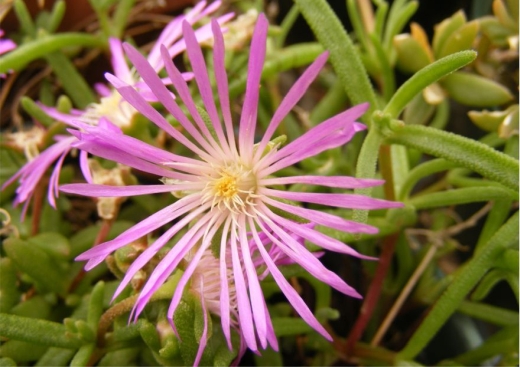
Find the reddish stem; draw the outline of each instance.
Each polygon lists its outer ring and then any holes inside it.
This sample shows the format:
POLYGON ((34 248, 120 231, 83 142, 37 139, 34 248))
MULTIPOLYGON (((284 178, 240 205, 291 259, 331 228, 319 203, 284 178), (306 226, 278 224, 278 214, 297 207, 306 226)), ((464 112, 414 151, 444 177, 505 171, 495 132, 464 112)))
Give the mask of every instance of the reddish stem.
MULTIPOLYGON (((99 231, 94 241, 93 246, 94 247, 98 245, 104 241, 108 235, 113 224, 113 220, 103 220, 99 231)), ((86 275, 86 271, 82 268, 72 282, 69 288, 69 292, 72 292, 78 285, 84 277, 86 275)))
POLYGON ((378 302, 384 280, 388 271, 394 252, 399 234, 391 234, 383 240, 383 248, 375 274, 362 305, 359 316, 356 321, 347 339, 346 348, 347 354, 351 354, 353 351, 356 344, 361 337, 367 325, 378 302))
POLYGON ((31 228, 31 235, 34 236, 39 232, 41 213, 42 213, 43 205, 44 189, 47 183, 47 180, 44 180, 36 185, 34 192, 33 201, 32 215, 31 228))

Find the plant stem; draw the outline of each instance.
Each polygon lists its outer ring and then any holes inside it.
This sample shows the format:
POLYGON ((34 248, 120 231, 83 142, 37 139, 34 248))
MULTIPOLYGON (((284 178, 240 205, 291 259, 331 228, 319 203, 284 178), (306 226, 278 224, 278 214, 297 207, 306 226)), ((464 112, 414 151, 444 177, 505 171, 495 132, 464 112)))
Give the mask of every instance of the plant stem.
POLYGON ((362 335, 378 302, 384 280, 389 269, 399 234, 393 234, 385 238, 382 245, 382 251, 376 271, 360 310, 360 314, 347 338, 346 347, 347 354, 351 354, 362 335))

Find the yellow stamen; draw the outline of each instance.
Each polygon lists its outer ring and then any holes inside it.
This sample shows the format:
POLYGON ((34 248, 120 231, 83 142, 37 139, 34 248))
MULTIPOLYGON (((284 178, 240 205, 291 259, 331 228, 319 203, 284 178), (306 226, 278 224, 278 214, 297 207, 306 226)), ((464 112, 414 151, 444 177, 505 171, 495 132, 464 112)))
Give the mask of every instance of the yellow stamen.
POLYGON ((237 178, 230 176, 224 176, 218 180, 215 184, 215 195, 218 196, 223 197, 227 199, 231 198, 238 193, 237 184, 237 178))

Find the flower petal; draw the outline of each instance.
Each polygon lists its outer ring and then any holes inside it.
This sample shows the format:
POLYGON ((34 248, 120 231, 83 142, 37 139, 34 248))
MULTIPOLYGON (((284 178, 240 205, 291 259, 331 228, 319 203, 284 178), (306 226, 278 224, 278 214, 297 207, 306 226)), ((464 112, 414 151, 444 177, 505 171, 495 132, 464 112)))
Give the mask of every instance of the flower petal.
POLYGON ((332 342, 332 337, 318 321, 298 294, 287 281, 270 258, 261 241, 258 236, 258 233, 255 227, 255 224, 251 218, 249 218, 250 226, 253 237, 255 240, 261 255, 270 271, 274 279, 288 300, 302 318, 314 329, 328 340, 332 342))
POLYGON ((220 102, 221 110, 226 128, 229 144, 236 156, 237 154, 232 119, 230 110, 228 82, 227 75, 225 68, 225 50, 223 36, 219 26, 216 20, 212 19, 211 25, 214 38, 213 60, 214 62, 214 75, 216 82, 220 102))
POLYGON ((194 31, 187 22, 183 22, 183 32, 187 47, 187 51, 195 77, 196 82, 200 92, 201 97, 219 141, 221 146, 226 154, 230 154, 229 146, 225 137, 213 98, 213 94, 207 71, 207 67, 200 46, 195 37, 194 31))
POLYGON ((262 200, 266 203, 295 215, 302 217, 314 223, 322 225, 342 231, 350 233, 361 233, 374 234, 378 233, 378 228, 362 223, 352 221, 321 211, 291 205, 266 197, 262 200))
POLYGON ((334 207, 369 210, 374 209, 382 209, 403 207, 403 204, 398 202, 393 202, 380 199, 376 199, 361 195, 355 194, 343 194, 321 193, 295 192, 284 191, 262 188, 259 193, 269 196, 277 197, 289 200, 299 201, 324 205, 334 207))
POLYGON ((326 62, 328 57, 328 50, 319 56, 305 71, 293 85, 280 104, 271 120, 267 129, 260 143, 255 156, 255 160, 259 159, 267 144, 273 135, 276 129, 290 111, 302 97, 321 70, 326 62))
POLYGON ((200 205, 200 195, 191 195, 183 198, 146 218, 121 234, 114 239, 94 247, 78 256, 75 260, 89 260, 89 263, 84 267, 89 270, 104 260, 105 257, 112 252, 144 236, 196 207, 200 205))
POLYGON ((295 176, 263 179, 258 183, 261 185, 275 185, 299 183, 324 186, 330 187, 351 189, 372 187, 384 184, 384 180, 370 179, 363 179, 345 176, 312 176, 295 176))
POLYGON ((94 184, 68 184, 60 187, 60 191, 71 194, 75 194, 84 196, 101 197, 123 197, 143 195, 158 193, 171 192, 202 188, 203 188, 203 184, 199 184, 189 183, 190 184, 167 185, 141 185, 117 186, 94 184))
POLYGON ((252 38, 251 43, 245 96, 242 111, 239 128, 239 150, 241 155, 245 158, 252 157, 252 149, 254 142, 254 137, 256 126, 258 103, 260 81, 265 57, 268 22, 264 14, 260 14, 258 18, 252 38))

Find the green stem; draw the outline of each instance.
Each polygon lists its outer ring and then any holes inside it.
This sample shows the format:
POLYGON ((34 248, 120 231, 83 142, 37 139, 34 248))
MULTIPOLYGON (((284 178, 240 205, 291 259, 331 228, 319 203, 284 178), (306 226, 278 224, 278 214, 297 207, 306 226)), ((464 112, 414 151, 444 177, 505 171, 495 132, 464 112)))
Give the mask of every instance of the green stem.
POLYGON ((0 335, 11 339, 23 341, 40 345, 71 349, 77 349, 83 345, 83 341, 75 335, 68 333, 66 327, 62 324, 49 321, 7 314, 0 314, 0 335))
POLYGON ((24 1, 20 0, 16 0, 13 5, 14 10, 18 19, 21 29, 24 34, 29 36, 34 37, 36 33, 36 28, 30 14, 24 1))
MULTIPOLYGON (((356 169, 356 177, 363 178, 373 178, 375 175, 376 167, 379 151, 383 138, 378 128, 371 128, 369 131, 361 148, 356 169)), ((366 223, 368 216, 368 210, 355 210, 353 213, 353 220, 362 223, 366 223)), ((357 194, 370 196, 373 188, 364 188, 360 189, 356 189, 355 192, 357 194)))
POLYGON ((34 60, 45 56, 60 49, 73 46, 80 47, 103 47, 107 44, 97 36, 83 33, 64 33, 55 35, 47 35, 27 43, 23 44, 14 50, 0 57, 0 73, 4 73, 11 70, 16 71, 22 70, 27 64, 34 60))
POLYGON ((445 99, 438 105, 437 104, 436 112, 429 125, 430 127, 439 129, 443 130, 446 126, 449 120, 450 116, 450 109, 449 100, 445 99))
POLYGON ((64 0, 58 0, 60 1, 56 1, 51 12, 48 23, 47 24, 47 31, 48 33, 52 33, 56 31, 60 24, 62 20, 64 15, 65 15, 66 5, 64 0))
POLYGON ((369 123, 369 118, 378 106, 378 102, 366 71, 355 47, 339 20, 331 8, 325 0, 295 0, 296 3, 315 34, 320 43, 330 52, 330 59, 339 79, 343 85, 349 98, 353 104, 357 104, 365 102, 370 102, 370 107, 362 121, 369 123))
POLYGON ((424 163, 416 167, 410 171, 403 184, 400 191, 399 190, 398 200, 402 201, 409 197, 412 190, 419 181, 423 178, 431 175, 438 172, 447 170, 458 166, 454 163, 443 159, 435 159, 424 163))
POLYGON ((476 52, 472 51, 461 51, 440 59, 425 67, 417 72, 400 87, 384 109, 384 113, 390 114, 393 118, 397 118, 407 104, 426 87, 443 77, 451 73, 472 62, 476 57, 476 52))
POLYGON ((62 84, 63 87, 73 101, 79 109, 83 109, 96 100, 95 96, 88 84, 67 56, 60 52, 54 52, 45 56, 45 58, 62 84))
POLYGON ((367 42, 368 36, 363 25, 361 21, 362 18, 356 3, 356 0, 347 0, 346 4, 347 6, 347 13, 350 20, 358 41, 361 45, 361 46, 368 54, 370 50, 369 44, 367 42))
POLYGON ((127 23, 130 12, 136 0, 124 0, 119 2, 115 11, 112 19, 114 36, 120 38, 122 37, 123 33, 127 23))
POLYGON ((390 64, 389 56, 385 52, 380 41, 373 33, 370 37, 374 46, 377 60, 380 66, 382 87, 382 91, 383 97, 385 101, 389 101, 395 92, 395 82, 394 73, 391 65, 390 64))
POLYGON ((387 139, 388 143, 400 144, 417 149, 425 153, 448 160, 478 173, 487 178, 498 182, 513 190, 518 191, 519 187, 518 181, 519 171, 518 161, 481 143, 465 137, 426 126, 409 125, 395 128, 393 134, 389 133, 387 139))
POLYGON ((458 308, 458 311, 470 316, 496 325, 503 326, 518 324, 518 320, 519 314, 513 311, 498 307, 489 305, 484 303, 473 302, 464 300, 461 303, 458 308))
POLYGON ((436 303, 407 344, 403 350, 399 353, 400 359, 409 360, 413 359, 431 340, 446 321, 457 309, 462 301, 489 269, 496 260, 499 255, 510 245, 518 242, 518 222, 519 218, 517 212, 500 229, 490 240, 479 254, 471 259, 466 265, 464 270, 457 274, 454 280, 436 303))
POLYGON ((510 190, 496 187, 492 189, 488 187, 470 187, 468 188, 464 188, 448 190, 449 191, 436 192, 415 197, 409 200, 408 203, 414 206, 417 210, 447 206, 466 204, 476 202, 483 202, 510 198, 511 194, 510 190))
POLYGON ((403 29, 406 24, 416 11, 418 7, 418 1, 413 1, 406 4, 400 5, 395 2, 389 17, 385 34, 384 41, 383 45, 385 50, 386 55, 392 55, 393 45, 393 40, 395 36, 403 29), (396 9, 394 17, 392 13, 394 9, 396 9))
POLYGON ((377 8, 375 16, 375 20, 374 33, 379 39, 382 39, 383 35, 383 31, 386 18, 386 16, 388 13, 388 4, 386 1, 381 1, 379 0, 374 2, 377 3, 377 8))
POLYGON ((502 329, 490 337, 481 345, 476 348, 465 353, 455 358, 454 360, 457 365, 470 366, 481 365, 483 361, 490 359, 491 357, 506 353, 514 353, 518 351, 518 323, 502 329))
POLYGON ((297 6, 293 6, 284 18, 280 26, 280 33, 276 39, 276 43, 279 48, 282 48, 285 42, 287 36, 290 30, 296 21, 300 13, 300 12, 297 6))

